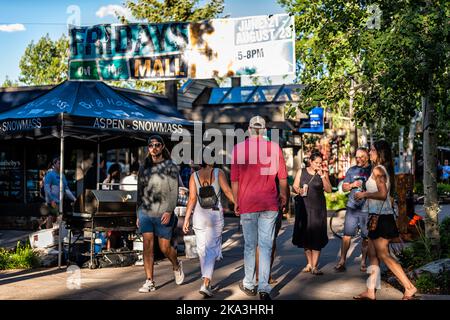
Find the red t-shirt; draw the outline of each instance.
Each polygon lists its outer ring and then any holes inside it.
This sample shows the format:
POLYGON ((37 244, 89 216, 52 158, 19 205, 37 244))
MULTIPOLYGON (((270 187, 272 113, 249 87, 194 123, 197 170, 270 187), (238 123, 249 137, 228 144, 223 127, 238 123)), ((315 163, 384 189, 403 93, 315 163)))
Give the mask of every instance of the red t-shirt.
POLYGON ((273 142, 267 141, 261 137, 250 137, 250 138, 234 146, 232 155, 231 174, 231 182, 239 182, 238 203, 241 214, 265 211, 278 211, 279 205, 277 188, 275 180, 277 176, 279 180, 287 178, 287 173, 286 166, 282 151, 278 144, 273 142))

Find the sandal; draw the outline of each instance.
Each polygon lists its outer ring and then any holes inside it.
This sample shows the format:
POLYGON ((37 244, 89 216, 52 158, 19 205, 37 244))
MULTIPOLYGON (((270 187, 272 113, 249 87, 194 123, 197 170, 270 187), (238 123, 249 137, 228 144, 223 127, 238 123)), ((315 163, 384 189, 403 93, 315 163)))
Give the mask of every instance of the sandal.
POLYGON ((314 267, 313 269, 312 267, 311 274, 316 275, 323 275, 323 272, 316 267, 314 267))
POLYGON ((346 266, 343 264, 339 264, 334 267, 334 268, 336 272, 341 272, 346 271, 346 266))
POLYGON ((401 300, 420 300, 419 296, 418 298, 415 294, 411 296, 404 295, 401 300))
POLYGON ((377 299, 375 298, 373 299, 366 296, 364 296, 360 294, 361 295, 353 296, 354 301, 355 300, 365 300, 374 301, 377 299))
POLYGON ((302 270, 301 272, 306 273, 307 273, 311 272, 313 268, 312 267, 310 264, 307 264, 302 270))
POLYGON ((417 288, 412 295, 406 295, 405 292, 401 300, 416 300, 420 299, 416 296, 417 288))

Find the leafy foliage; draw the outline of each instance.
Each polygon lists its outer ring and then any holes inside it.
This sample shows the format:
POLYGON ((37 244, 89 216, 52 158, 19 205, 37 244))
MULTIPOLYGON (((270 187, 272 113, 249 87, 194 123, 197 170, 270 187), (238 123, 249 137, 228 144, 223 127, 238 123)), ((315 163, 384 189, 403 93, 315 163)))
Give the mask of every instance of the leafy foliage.
POLYGON ((424 237, 420 239, 413 242, 411 246, 404 249, 400 255, 400 261, 403 266, 407 269, 413 269, 418 268, 432 261, 444 258, 450 258, 450 217, 446 217, 439 225, 440 241, 439 247, 434 250, 429 250, 431 243, 430 239, 424 237))
POLYGON ((15 269, 27 269, 39 266, 39 260, 38 256, 32 249, 29 244, 27 245, 21 245, 19 242, 15 250, 10 251, 0 248, 0 270, 15 269))
POLYGON ((68 53, 69 43, 67 38, 63 35, 59 40, 53 41, 48 34, 46 36, 41 38, 37 43, 31 42, 27 47, 24 54, 21 59, 19 65, 21 72, 19 79, 22 82, 28 85, 41 85, 58 84, 67 79, 68 69, 68 53))
POLYGON ((138 19, 147 21, 152 23, 171 22, 199 21, 213 18, 219 16, 224 10, 223 0, 211 0, 200 7, 198 6, 199 0, 166 0, 162 1, 156 0, 136 0, 138 1, 127 0, 125 6, 130 9, 133 16, 138 19))
POLYGON ((1 86, 0 87, 17 87, 19 85, 17 81, 13 81, 7 76, 6 75, 5 80, 1 86))
POLYGON ((340 192, 335 192, 331 193, 325 193, 326 205, 327 209, 330 210, 337 210, 343 208, 345 208, 348 200, 348 198, 347 194, 340 192))

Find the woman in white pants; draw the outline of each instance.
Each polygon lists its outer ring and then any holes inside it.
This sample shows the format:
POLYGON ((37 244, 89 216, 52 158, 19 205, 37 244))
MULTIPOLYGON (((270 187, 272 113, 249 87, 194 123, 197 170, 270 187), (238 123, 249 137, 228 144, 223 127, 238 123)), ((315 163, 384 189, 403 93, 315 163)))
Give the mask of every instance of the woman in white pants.
POLYGON ((206 297, 211 297, 213 294, 211 288, 211 280, 214 269, 215 261, 222 258, 221 248, 222 246, 222 233, 224 225, 223 210, 220 200, 220 195, 222 191, 230 201, 234 203, 233 194, 223 171, 210 165, 203 164, 201 169, 191 175, 189 185, 189 200, 187 206, 185 220, 183 227, 183 232, 188 233, 190 224, 190 218, 193 212, 193 227, 196 237, 197 249, 199 257, 203 282, 199 292, 206 297), (199 204, 198 197, 200 186, 213 186, 218 199, 217 205, 210 209, 205 209, 199 204))

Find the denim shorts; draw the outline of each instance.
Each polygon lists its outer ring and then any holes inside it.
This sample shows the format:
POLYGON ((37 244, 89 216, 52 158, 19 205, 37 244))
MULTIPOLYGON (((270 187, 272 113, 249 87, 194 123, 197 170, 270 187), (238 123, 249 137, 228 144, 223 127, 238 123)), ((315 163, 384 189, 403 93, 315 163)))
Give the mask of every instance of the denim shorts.
POLYGON ((168 224, 165 225, 161 223, 161 217, 152 217, 147 215, 143 213, 139 210, 138 214, 139 216, 139 229, 141 233, 153 233, 157 236, 171 241, 174 228, 175 218, 175 214, 172 214, 168 224))
POLYGON ((361 238, 367 238, 368 234, 367 226, 368 216, 368 212, 363 212, 359 209, 353 209, 347 207, 346 210, 344 228, 344 235, 349 236, 355 236, 357 231, 358 225, 361 231, 361 238))

